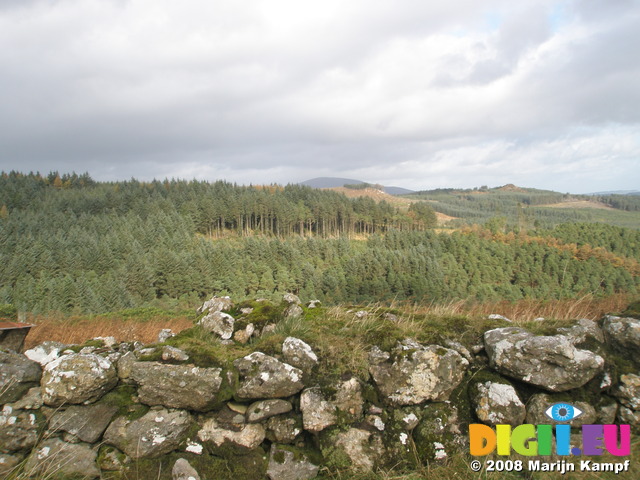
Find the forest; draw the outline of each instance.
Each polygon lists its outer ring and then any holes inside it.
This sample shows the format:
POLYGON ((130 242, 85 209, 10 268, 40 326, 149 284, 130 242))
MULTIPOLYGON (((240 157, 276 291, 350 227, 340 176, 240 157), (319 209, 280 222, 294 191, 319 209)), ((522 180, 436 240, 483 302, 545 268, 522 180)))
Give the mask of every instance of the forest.
POLYGON ((603 296, 624 292, 636 294, 640 283, 640 230, 601 223, 576 222, 556 223, 511 222, 507 217, 494 216, 501 210, 487 206, 488 212, 475 225, 436 230, 436 216, 430 202, 415 201, 405 209, 367 198, 349 198, 336 192, 295 185, 240 186, 221 181, 214 182, 173 180, 151 181, 95 182, 89 175, 1 173, 0 178, 0 304, 10 304, 25 312, 99 313, 152 305, 161 301, 194 303, 213 294, 228 294, 237 299, 263 297, 277 300, 285 291, 331 303, 403 300, 414 302, 440 302, 459 299, 470 301, 569 298, 587 294, 603 296))

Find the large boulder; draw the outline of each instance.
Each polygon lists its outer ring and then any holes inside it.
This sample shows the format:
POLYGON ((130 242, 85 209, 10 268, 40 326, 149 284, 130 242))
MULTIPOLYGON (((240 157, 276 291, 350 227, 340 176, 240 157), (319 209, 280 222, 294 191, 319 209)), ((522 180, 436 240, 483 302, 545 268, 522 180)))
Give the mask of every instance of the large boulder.
POLYGON ((143 416, 135 420, 129 420, 124 417, 119 417, 111 423, 104 434, 103 441, 116 447, 134 459, 160 456, 177 449, 184 440, 192 424, 192 419, 189 413, 183 410, 175 410, 159 409, 149 411, 143 416))
POLYGON ((439 401, 446 400, 452 391, 456 388, 463 378, 468 362, 456 351, 437 345, 422 346, 411 339, 397 345, 388 360, 381 361, 385 356, 378 356, 377 363, 371 364, 369 370, 381 394, 393 405, 399 406, 420 404, 426 401, 439 401))
POLYGON ((99 440, 117 411, 117 407, 103 404, 95 404, 86 406, 71 406, 65 410, 57 410, 50 419, 49 428, 52 431, 65 431, 77 437, 83 442, 94 443, 99 440))
POLYGON ((136 362, 131 367, 130 377, 139 385, 138 394, 141 403, 149 405, 162 405, 167 407, 203 411, 211 410, 217 401, 217 394, 222 383, 221 368, 204 368, 185 365, 168 365, 155 362, 136 362))
POLYGON ((107 359, 95 354, 67 354, 47 364, 42 375, 41 384, 43 391, 43 402, 50 406, 59 406, 63 404, 93 403, 117 385, 118 379, 115 366, 107 359))
POLYGON ((0 405, 16 401, 20 399, 28 390, 39 382, 42 374, 42 370, 39 364, 18 353, 0 350, 0 405))
POLYGON ((204 329, 219 336, 223 340, 228 340, 232 338, 234 330, 235 319, 229 314, 218 311, 214 311, 202 318, 199 323, 204 329))
POLYGON ((472 391, 471 398, 475 411, 476 415, 480 421, 489 425, 508 424, 515 426, 522 424, 526 415, 526 409, 513 386, 505 382, 500 382, 486 381, 486 382, 474 384, 472 391))
POLYGON ((267 474, 270 480, 309 480, 316 477, 320 467, 311 462, 306 455, 293 451, 285 447, 272 444, 271 448, 267 474))
POLYGON ((640 320, 633 318, 623 318, 609 315, 604 318, 602 327, 608 342, 618 351, 632 358, 637 358, 640 353, 640 320))
POLYGON ((101 476, 96 464, 97 452, 88 445, 79 443, 67 443, 59 439, 53 438, 45 440, 36 447, 34 454, 30 456, 25 465, 24 470, 28 476, 38 476, 38 478, 72 478, 93 479, 101 476))
POLYGON ((547 336, 539 336, 518 327, 497 328, 484 333, 485 349, 489 358, 490 366, 502 374, 540 387, 553 392, 559 392, 581 387, 603 370, 604 364, 603 358, 593 352, 576 348, 568 337, 563 335, 547 336))
POLYGON ((239 371, 241 379, 240 387, 236 390, 236 398, 243 399, 278 398, 288 397, 297 393, 304 387, 302 380, 303 372, 299 369, 261 352, 255 352, 233 362, 235 367, 239 371))

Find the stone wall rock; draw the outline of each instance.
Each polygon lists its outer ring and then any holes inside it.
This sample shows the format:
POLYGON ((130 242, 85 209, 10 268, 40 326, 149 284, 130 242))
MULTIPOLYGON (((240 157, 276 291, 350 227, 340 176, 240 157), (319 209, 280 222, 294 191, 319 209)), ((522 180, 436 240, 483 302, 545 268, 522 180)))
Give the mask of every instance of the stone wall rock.
POLYGON ((429 401, 438 401, 445 400, 461 381, 468 363, 458 352, 436 345, 422 346, 412 341, 398 345, 392 355, 390 361, 371 365, 369 370, 381 394, 393 405, 412 405, 419 404, 429 401))
POLYGON ((140 402, 149 405, 162 405, 167 407, 200 411, 210 410, 218 403, 217 394, 222 383, 221 368, 204 368, 187 365, 168 365, 155 362, 136 362, 131 367, 130 376, 139 386, 138 393, 140 402))
POLYGON ((63 404, 73 404, 90 403, 96 401, 117 384, 118 379, 115 366, 107 359, 95 354, 69 354, 58 358, 47 364, 44 369, 41 381, 43 392, 43 400, 46 405, 53 406, 59 406, 63 404))
POLYGON ((291 366, 261 352, 255 352, 233 362, 235 367, 240 372, 241 382, 236 394, 238 399, 280 398, 291 396, 299 392, 304 386, 302 381, 303 373, 300 369, 291 366))
POLYGON ((535 335, 522 328, 514 327, 508 327, 487 331, 484 335, 485 349, 488 355, 491 367, 503 374, 540 387, 553 392, 560 392, 583 386, 604 369, 604 359, 598 355, 587 350, 577 349, 568 337, 562 335, 548 336, 541 336, 535 335))
POLYGON ((180 444, 185 441, 187 432, 192 425, 192 417, 186 410, 172 410, 162 408, 152 410, 136 420, 129 420, 124 417, 117 417, 109 426, 104 435, 104 442, 114 446, 134 459, 152 457, 157 457, 177 449, 180 444))
POLYGON ((24 355, 9 351, 4 351, 0 350, 0 405, 7 403, 13 402, 20 399, 25 392, 40 382, 42 371, 41 366, 37 363, 29 359, 24 355))

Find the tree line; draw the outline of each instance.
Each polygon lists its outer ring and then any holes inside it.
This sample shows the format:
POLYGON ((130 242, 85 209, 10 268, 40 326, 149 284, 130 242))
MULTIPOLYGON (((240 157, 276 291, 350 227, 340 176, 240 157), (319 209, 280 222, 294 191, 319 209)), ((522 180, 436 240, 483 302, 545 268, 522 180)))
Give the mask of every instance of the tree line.
POLYGON ((240 187, 224 182, 215 183, 174 181, 97 183, 87 176, 21 175, 13 173, 0 175, 0 202, 7 209, 0 221, 0 303, 14 304, 21 311, 95 313, 149 305, 165 299, 194 303, 214 293, 240 298, 260 296, 275 299, 288 291, 334 304, 397 299, 424 302, 458 299, 489 300, 531 298, 565 298, 583 294, 606 295, 619 292, 638 292, 638 275, 624 259, 638 259, 638 231, 603 225, 567 225, 535 233, 541 240, 532 241, 531 236, 497 233, 481 228, 438 234, 418 219, 433 212, 423 203, 415 203, 412 210, 401 212, 368 200, 352 201, 339 194, 294 186, 240 187), (287 221, 285 205, 310 209, 314 220, 301 226, 295 212, 287 221), (603 249, 592 254, 584 249, 564 248, 568 241, 603 249))

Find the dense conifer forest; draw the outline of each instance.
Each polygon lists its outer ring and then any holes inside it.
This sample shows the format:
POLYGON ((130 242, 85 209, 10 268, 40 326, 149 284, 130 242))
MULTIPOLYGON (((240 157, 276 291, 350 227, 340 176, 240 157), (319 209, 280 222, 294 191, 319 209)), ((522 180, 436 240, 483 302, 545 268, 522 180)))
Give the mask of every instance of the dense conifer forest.
MULTIPOLYGON (((488 213, 478 218, 480 226, 436 230, 436 217, 430 204, 419 200, 405 209, 367 198, 348 198, 338 193, 294 185, 249 187, 220 182, 166 180, 149 182, 130 181, 107 183, 95 182, 89 175, 25 174, 13 172, 0 174, 0 303, 13 304, 21 311, 36 312, 97 313, 150 305, 162 299, 193 302, 213 294, 230 294, 234 298, 257 297, 276 298, 286 291, 332 303, 402 300, 436 302, 459 299, 484 300, 535 298, 568 298, 586 294, 605 295, 622 292, 636 293, 640 282, 640 231, 606 224, 580 222, 539 224, 512 217, 501 217, 500 205, 484 205, 488 213)), ((451 205, 462 210, 453 197, 451 205)))

